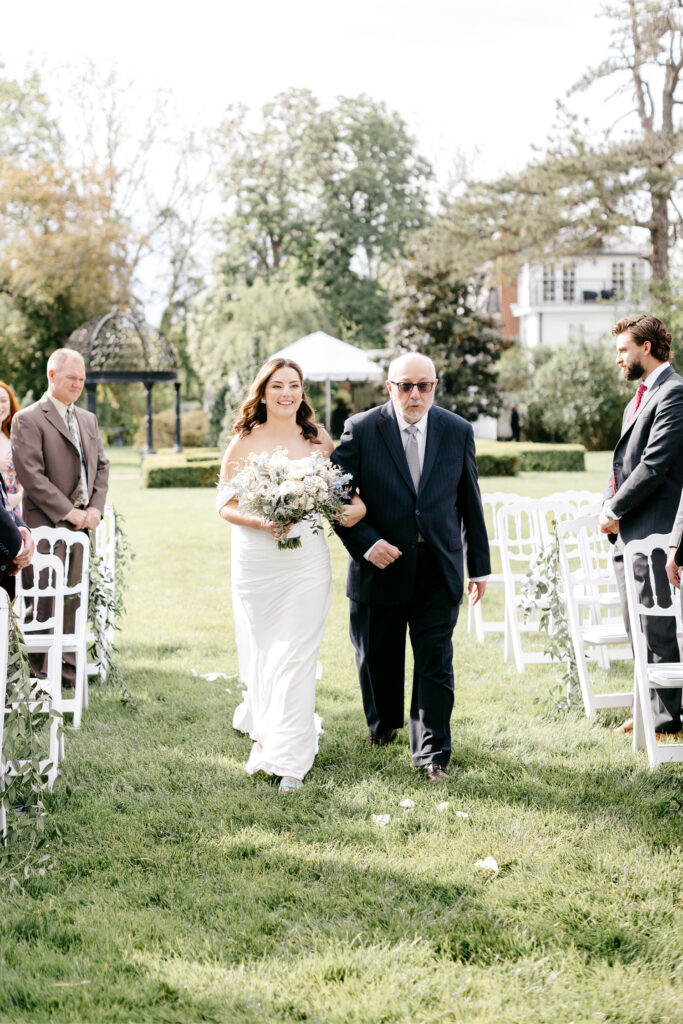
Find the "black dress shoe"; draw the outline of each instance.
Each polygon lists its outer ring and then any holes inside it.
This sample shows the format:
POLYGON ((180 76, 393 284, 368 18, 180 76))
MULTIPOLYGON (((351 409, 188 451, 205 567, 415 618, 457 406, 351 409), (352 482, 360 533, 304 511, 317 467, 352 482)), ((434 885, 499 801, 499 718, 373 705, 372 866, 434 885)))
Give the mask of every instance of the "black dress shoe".
POLYGON ((366 747, 381 746, 385 746, 391 744, 396 740, 398 733, 398 729, 392 729, 380 734, 375 734, 369 732, 366 742, 366 747))
POLYGON ((436 783, 446 781, 448 778, 447 770, 441 765, 435 763, 431 763, 421 767, 421 770, 426 777, 428 781, 436 783))

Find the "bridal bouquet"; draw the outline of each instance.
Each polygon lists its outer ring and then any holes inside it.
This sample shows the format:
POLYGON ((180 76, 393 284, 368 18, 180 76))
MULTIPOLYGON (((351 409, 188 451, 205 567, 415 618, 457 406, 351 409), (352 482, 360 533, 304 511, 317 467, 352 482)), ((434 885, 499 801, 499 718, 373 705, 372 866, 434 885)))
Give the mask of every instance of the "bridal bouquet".
POLYGON ((258 515, 282 527, 278 544, 278 549, 292 549, 302 546, 300 537, 287 537, 283 530, 287 524, 293 525, 304 520, 312 521, 315 533, 319 529, 318 520, 319 516, 328 521, 338 518, 348 495, 348 483, 351 477, 318 453, 305 458, 290 460, 285 450, 277 449, 272 455, 251 453, 246 464, 233 481, 239 501, 239 511, 248 515, 258 515))

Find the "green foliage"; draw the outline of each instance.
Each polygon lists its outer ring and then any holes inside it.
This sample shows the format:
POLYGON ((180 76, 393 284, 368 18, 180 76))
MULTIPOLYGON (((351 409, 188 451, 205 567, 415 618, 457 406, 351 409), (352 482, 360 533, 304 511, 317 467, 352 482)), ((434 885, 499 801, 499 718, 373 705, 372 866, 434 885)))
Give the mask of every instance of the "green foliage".
POLYGON ((142 486, 148 488, 203 487, 215 487, 219 477, 221 458, 209 455, 205 460, 183 458, 183 454, 171 455, 157 454, 148 456, 143 460, 142 475, 142 486))
POLYGON ((481 313, 477 307, 475 283, 455 280, 449 272, 423 268, 414 263, 405 270, 404 285, 397 298, 393 314, 392 341, 396 352, 417 351, 433 358, 440 380, 439 404, 458 413, 468 419, 475 419, 480 414, 496 415, 498 403, 497 379, 495 369, 504 343, 502 335, 492 319, 481 313))
POLYGON ((48 774, 52 766, 45 757, 51 723, 56 717, 61 721, 61 714, 50 708, 49 695, 31 675, 26 644, 11 605, 6 705, 2 754, 2 760, 8 769, 0 779, 0 802, 6 814, 7 836, 3 845, 0 837, 0 886, 8 885, 11 890, 55 867, 55 851, 61 844, 61 833, 54 819, 50 815, 44 799, 48 784, 48 774))
POLYGON ((105 683, 115 682, 121 690, 121 701, 133 709, 138 705, 136 699, 127 687, 115 657, 116 648, 112 636, 114 630, 120 627, 120 622, 125 612, 124 595, 129 567, 135 555, 125 530, 123 516, 114 509, 114 572, 96 552, 91 556, 89 567, 88 620, 92 628, 93 640, 90 653, 91 659, 99 668, 98 678, 105 683))
POLYGON ((90 168, 80 176, 64 159, 62 137, 36 75, 23 84, 0 77, 0 288, 0 334, 3 338, 3 373, 20 395, 30 390, 37 394, 45 387, 45 365, 49 352, 64 344, 72 329, 116 303, 127 305, 130 297, 130 271, 126 259, 127 224, 113 213, 107 178, 90 168))
MULTIPOLYGON (((201 407, 186 411, 181 413, 181 443, 183 447, 197 447, 203 444, 209 430, 209 423, 208 418, 201 407)), ((156 448, 174 447, 176 439, 176 425, 175 408, 170 408, 153 414, 152 419, 154 444, 156 448)), ((147 427, 144 420, 139 426, 134 441, 135 445, 140 448, 146 446, 147 436, 147 427)))
POLYGON ((330 109, 324 111, 310 91, 291 89, 262 108, 260 128, 247 128, 244 108, 234 109, 218 133, 225 156, 221 176, 230 211, 221 224, 222 253, 216 266, 221 286, 231 297, 237 281, 253 282, 257 277, 270 277, 286 268, 299 285, 313 287, 336 331, 365 344, 381 344, 390 304, 384 279, 390 266, 402 252, 406 237, 427 222, 426 184, 432 172, 426 162, 415 154, 415 145, 401 117, 365 96, 339 99, 330 109))
POLYGON ((590 450, 602 450, 613 448, 619 436, 624 407, 632 395, 632 391, 622 379, 615 365, 613 347, 603 341, 589 342, 571 342, 558 348, 551 357, 536 371, 522 400, 528 405, 524 425, 525 435, 529 440, 580 443, 590 450))
POLYGON ((520 602, 526 621, 531 613, 537 613, 538 629, 546 634, 543 651, 564 668, 557 680, 560 690, 556 693, 551 691, 557 711, 565 711, 582 704, 582 700, 574 650, 569 631, 559 557, 559 542, 555 531, 552 543, 539 552, 535 563, 527 572, 522 583, 522 594, 520 602))
POLYGON ((519 470, 518 460, 516 456, 508 453, 496 453, 489 451, 480 451, 477 445, 476 459, 478 472, 479 476, 515 476, 519 470))
POLYGON ((521 472, 583 472, 585 468, 585 448, 580 445, 556 444, 540 444, 528 442, 501 442, 482 439, 476 439, 477 461, 481 475, 508 475, 505 471, 495 474, 481 468, 489 463, 483 461, 489 459, 506 461, 514 466, 514 473, 521 472))
POLYGON ((585 448, 581 445, 564 444, 552 445, 510 442, 509 446, 518 463, 519 471, 546 472, 581 472, 585 470, 585 448))

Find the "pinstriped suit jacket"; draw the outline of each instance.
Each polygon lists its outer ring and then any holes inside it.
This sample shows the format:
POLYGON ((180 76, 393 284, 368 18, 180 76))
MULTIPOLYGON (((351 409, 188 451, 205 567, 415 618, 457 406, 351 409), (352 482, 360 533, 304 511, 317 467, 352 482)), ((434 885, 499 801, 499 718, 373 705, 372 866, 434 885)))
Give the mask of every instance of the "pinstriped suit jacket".
POLYGON ((480 577, 490 574, 489 547, 478 482, 472 426, 465 419, 433 405, 429 410, 425 453, 418 493, 413 485, 392 403, 384 405, 352 417, 347 422, 340 442, 331 459, 352 475, 354 484, 367 507, 367 516, 352 528, 339 527, 337 531, 350 556, 346 595, 356 601, 367 603, 394 604, 404 601, 413 584, 417 570, 418 535, 434 550, 453 603, 459 603, 463 593, 463 547, 466 542, 469 576, 480 577), (362 556, 380 537, 397 546, 402 552, 401 557, 381 571, 362 556))
MULTIPOLYGON (((631 423, 627 424, 627 408, 620 438, 614 451, 613 468, 616 492, 612 492, 611 481, 607 486, 605 497, 614 513, 620 520, 620 534, 624 543, 656 533, 668 533, 672 528, 683 489, 683 378, 669 367, 658 378, 647 401, 631 423)), ((613 543, 616 537, 612 534, 608 536, 613 543)))

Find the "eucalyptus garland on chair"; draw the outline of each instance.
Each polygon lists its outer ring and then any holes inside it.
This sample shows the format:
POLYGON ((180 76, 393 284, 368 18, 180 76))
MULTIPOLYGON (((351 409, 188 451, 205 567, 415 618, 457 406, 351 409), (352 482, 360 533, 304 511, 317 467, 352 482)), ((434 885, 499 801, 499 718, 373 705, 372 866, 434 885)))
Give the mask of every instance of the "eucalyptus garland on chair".
POLYGON ((103 557, 94 552, 90 560, 88 617, 92 627, 93 639, 90 654, 99 667, 99 674, 102 681, 112 680, 118 684, 121 690, 121 700, 134 707, 137 702, 125 685, 122 675, 114 659, 115 646, 112 639, 113 629, 118 628, 117 621, 125 610, 123 595, 126 585, 126 570, 135 553, 123 527, 123 516, 114 509, 114 572, 106 563, 103 557))
POLYGON ((544 651, 552 660, 561 663, 564 667, 563 671, 557 678, 558 692, 551 691, 556 710, 567 710, 581 700, 577 668, 566 615, 559 556, 559 543, 555 530, 553 543, 540 550, 533 566, 526 572, 521 585, 522 594, 518 603, 526 618, 534 611, 539 612, 538 626, 547 636, 544 651))
POLYGON ((40 757, 45 745, 45 734, 49 731, 52 720, 59 718, 61 727, 61 713, 48 707, 44 701, 50 697, 39 685, 40 681, 31 677, 27 649, 14 609, 10 604, 9 617, 9 649, 3 751, 4 770, 0 778, 0 801, 6 820, 6 835, 0 845, 0 883, 15 889, 21 881, 44 873, 55 865, 54 851, 62 842, 61 832, 49 814, 43 798, 49 786, 48 775, 52 765, 40 757))

